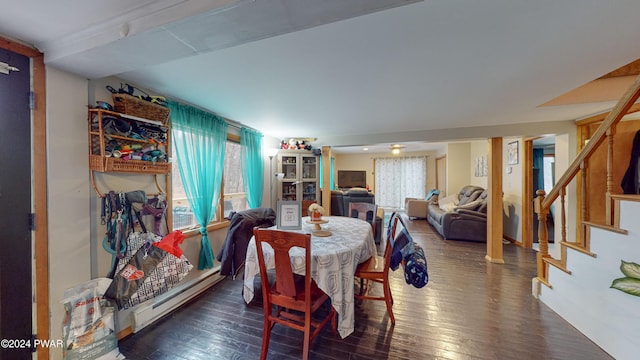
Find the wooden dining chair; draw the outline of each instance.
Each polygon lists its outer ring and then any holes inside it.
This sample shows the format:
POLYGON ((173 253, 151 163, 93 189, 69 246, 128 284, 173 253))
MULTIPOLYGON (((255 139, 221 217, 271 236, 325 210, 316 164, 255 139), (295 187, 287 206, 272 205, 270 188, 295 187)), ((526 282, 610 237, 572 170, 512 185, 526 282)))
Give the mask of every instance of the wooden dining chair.
POLYGON ((385 246, 383 256, 373 256, 366 261, 358 265, 355 272, 355 278, 360 279, 360 292, 354 295, 356 299, 378 300, 385 301, 388 314, 392 324, 396 324, 392 309, 393 301, 389 281, 389 273, 391 258, 398 219, 399 215, 395 215, 392 219, 385 246), (369 281, 382 284, 383 290, 383 296, 374 296, 368 294, 371 287, 369 281))
POLYGON ((348 212, 349 216, 353 218, 358 218, 366 221, 371 224, 374 237, 375 239, 376 233, 376 225, 377 205, 372 203, 356 202, 352 202, 354 203, 349 203, 349 207, 348 212))
POLYGON ((336 333, 336 310, 332 307, 328 314, 319 321, 313 320, 312 315, 328 300, 328 295, 318 288, 315 282, 311 278, 311 257, 310 234, 306 234, 270 229, 262 229, 256 228, 254 231, 261 279, 268 279, 267 271, 261 244, 268 243, 274 251, 276 283, 271 284, 267 281, 262 281, 262 285, 264 316, 264 326, 260 359, 264 360, 267 356, 271 330, 275 324, 281 324, 304 332, 303 351, 302 359, 309 359, 310 343, 319 333, 329 320, 332 320, 333 332, 336 333), (291 266, 289 251, 292 247, 299 247, 305 249, 305 272, 306 276, 294 275, 291 266), (275 304, 275 313, 273 308, 275 304))
POLYGON ((315 200, 302 200, 302 203, 301 216, 308 216, 308 209, 310 205, 318 202, 315 200))

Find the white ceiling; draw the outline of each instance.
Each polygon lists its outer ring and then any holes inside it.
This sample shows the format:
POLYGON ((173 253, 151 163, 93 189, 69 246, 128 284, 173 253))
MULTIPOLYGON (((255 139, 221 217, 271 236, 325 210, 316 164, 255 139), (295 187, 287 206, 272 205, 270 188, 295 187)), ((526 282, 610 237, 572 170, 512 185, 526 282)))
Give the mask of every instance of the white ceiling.
POLYGON ((3 3, 0 15, 0 34, 32 44, 45 53, 46 64, 90 78, 113 76, 168 97, 193 104, 278 138, 315 137, 320 145, 360 146, 380 143, 452 140, 457 128, 467 138, 478 129, 492 129, 498 126, 572 120, 606 110, 614 105, 614 100, 548 107, 539 105, 640 57, 640 48, 635 47, 640 29, 640 0, 606 1, 563 0, 527 1, 497 0, 472 1, 336 0, 162 0, 158 1, 94 0, 25 1, 3 3))

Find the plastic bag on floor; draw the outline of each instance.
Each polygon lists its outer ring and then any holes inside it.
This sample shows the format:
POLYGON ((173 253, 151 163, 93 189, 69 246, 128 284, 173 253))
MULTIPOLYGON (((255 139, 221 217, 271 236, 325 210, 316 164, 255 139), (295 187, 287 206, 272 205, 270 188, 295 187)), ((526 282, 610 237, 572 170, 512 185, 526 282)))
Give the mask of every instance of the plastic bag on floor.
POLYGON ((65 346, 63 350, 63 359, 68 360, 83 360, 87 359, 96 360, 125 359, 119 352, 117 337, 115 331, 115 308, 109 301, 103 298, 104 293, 110 284, 112 280, 107 278, 98 278, 66 290, 61 301, 64 305, 65 315, 63 322, 63 339, 65 346))

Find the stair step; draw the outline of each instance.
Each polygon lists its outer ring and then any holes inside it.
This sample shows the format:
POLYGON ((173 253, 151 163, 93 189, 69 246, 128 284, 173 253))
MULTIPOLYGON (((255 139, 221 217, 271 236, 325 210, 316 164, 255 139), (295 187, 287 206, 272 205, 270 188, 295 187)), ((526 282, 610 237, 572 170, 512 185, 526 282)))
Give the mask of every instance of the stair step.
POLYGON ((553 266, 570 275, 571 273, 571 271, 566 268, 564 264, 559 260, 550 257, 546 257, 542 259, 544 260, 543 261, 553 266))
POLYGON ((575 242, 569 242, 561 241, 559 244, 567 247, 592 257, 597 257, 597 254, 592 252, 584 247, 582 244, 575 242))
POLYGON ((597 228, 625 235, 629 234, 628 233, 628 231, 624 229, 617 227, 609 225, 593 223, 588 221, 582 221, 583 224, 588 226, 597 228))
POLYGON ((547 280, 540 277, 536 277, 536 278, 540 283, 544 285, 550 289, 554 288, 553 287, 547 280))

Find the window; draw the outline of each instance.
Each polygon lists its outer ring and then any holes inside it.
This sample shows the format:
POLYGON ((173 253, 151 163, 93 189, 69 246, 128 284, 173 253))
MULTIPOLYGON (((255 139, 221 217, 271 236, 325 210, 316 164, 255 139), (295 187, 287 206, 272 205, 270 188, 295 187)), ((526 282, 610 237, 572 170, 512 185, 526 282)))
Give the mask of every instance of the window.
MULTIPOLYGON (((231 211, 240 211, 248 208, 242 180, 239 137, 230 134, 226 143, 223 182, 223 189, 220 203, 212 223, 221 222, 223 218, 227 218, 231 211)), ((186 229, 195 228, 199 226, 190 206, 184 189, 179 170, 176 164, 179 160, 175 152, 172 147, 172 158, 174 162, 174 166, 172 170, 172 195, 173 229, 186 229)), ((180 137, 180 131, 173 129, 173 137, 180 137)))
POLYGON ((417 156, 415 157, 407 157, 379 158, 375 159, 375 186, 376 202, 380 207, 392 209, 399 209, 403 207, 405 197, 425 198, 425 194, 427 169, 425 156, 417 156))
POLYGON ((227 141, 225 153, 225 159, 223 183, 224 217, 227 218, 232 211, 236 212, 247 209, 248 207, 244 190, 241 162, 241 146, 239 142, 231 139, 227 141))
MULTIPOLYGON (((173 230, 180 229, 189 228, 197 226, 197 223, 193 213, 187 200, 186 194, 183 186, 179 171, 175 165, 172 169, 172 204, 173 226, 173 230)), ((173 153, 172 158, 177 160, 175 153, 173 153)))
MULTIPOLYGON (((181 178, 179 169, 177 163, 179 160, 175 151, 175 147, 171 147, 171 158, 173 159, 172 174, 172 214, 173 218, 172 223, 173 225, 172 230, 180 229, 184 229, 196 227, 198 224, 188 202, 185 190, 181 178)), ((175 127, 172 131, 172 136, 177 139, 182 136, 182 131, 176 130, 175 127)))

